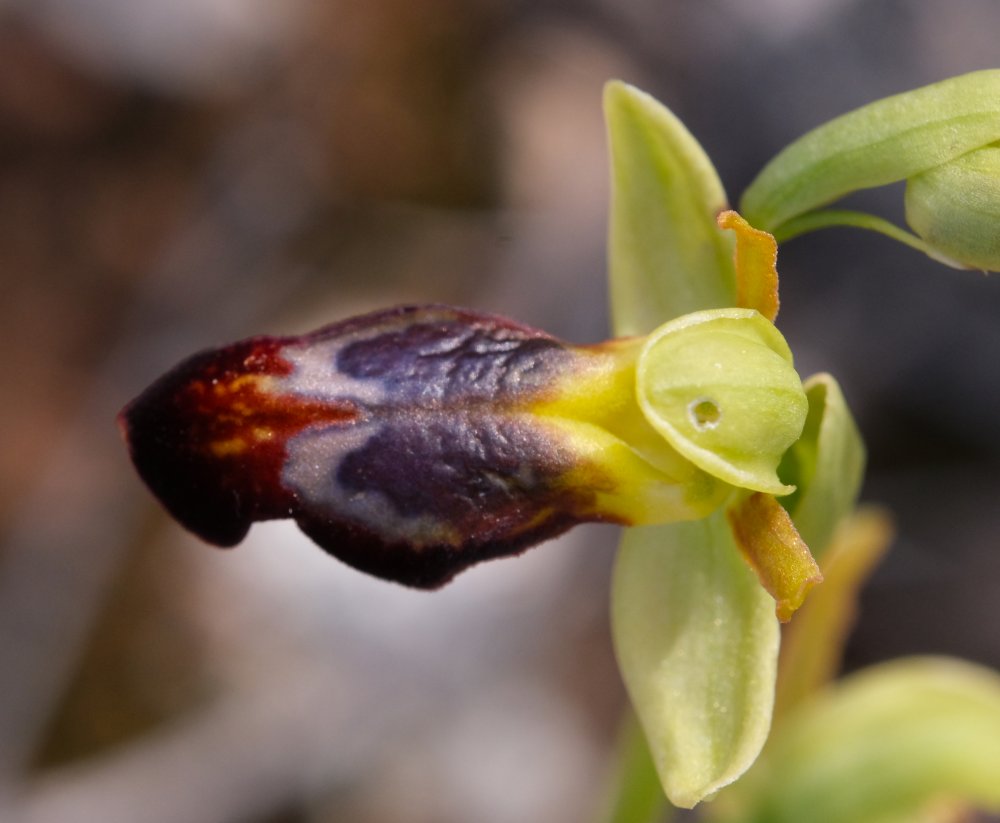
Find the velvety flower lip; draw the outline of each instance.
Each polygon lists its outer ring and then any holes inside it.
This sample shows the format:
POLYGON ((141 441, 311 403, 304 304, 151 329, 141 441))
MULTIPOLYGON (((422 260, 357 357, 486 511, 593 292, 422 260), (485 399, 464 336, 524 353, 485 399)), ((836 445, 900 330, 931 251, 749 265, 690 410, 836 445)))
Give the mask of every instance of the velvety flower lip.
POLYGON ((229 547, 243 539, 253 521, 288 516, 295 508, 295 497, 273 480, 281 474, 287 440, 309 425, 349 425, 361 416, 361 407, 346 398, 337 403, 274 394, 273 387, 292 370, 280 354, 283 339, 260 337, 194 355, 157 380, 119 413, 118 422, 138 473, 175 519, 208 542, 229 547))
POLYGON ((259 337, 192 356, 158 380, 123 410, 118 419, 139 475, 179 523, 212 544, 238 544, 255 520, 290 517, 325 550, 359 569, 412 586, 434 588, 480 560, 516 553, 585 520, 615 520, 595 507, 595 492, 612 484, 596 465, 587 471, 590 487, 565 479, 580 474, 580 461, 565 433, 532 413, 532 407, 551 399, 560 376, 601 360, 601 354, 571 347, 545 333, 499 317, 440 306, 408 307, 364 315, 297 337, 259 337))

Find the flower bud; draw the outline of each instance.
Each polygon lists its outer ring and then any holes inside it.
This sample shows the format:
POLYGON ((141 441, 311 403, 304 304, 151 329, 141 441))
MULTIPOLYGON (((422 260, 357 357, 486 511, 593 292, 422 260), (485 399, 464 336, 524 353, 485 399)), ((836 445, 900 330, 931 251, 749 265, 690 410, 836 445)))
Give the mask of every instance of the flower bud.
POLYGON ((780 242, 819 228, 851 226, 880 232, 948 264, 961 268, 1000 269, 1000 233, 997 229, 1000 198, 1000 70, 994 69, 966 74, 874 102, 829 121, 796 140, 770 161, 745 191, 740 210, 751 224, 774 234, 780 242), (906 181, 906 218, 915 235, 879 216, 850 210, 824 208, 853 191, 906 181))
POLYGON ((960 267, 996 271, 1000 270, 1000 144, 995 144, 965 154, 949 162, 932 168, 908 180, 905 195, 906 219, 911 227, 944 262, 960 267))

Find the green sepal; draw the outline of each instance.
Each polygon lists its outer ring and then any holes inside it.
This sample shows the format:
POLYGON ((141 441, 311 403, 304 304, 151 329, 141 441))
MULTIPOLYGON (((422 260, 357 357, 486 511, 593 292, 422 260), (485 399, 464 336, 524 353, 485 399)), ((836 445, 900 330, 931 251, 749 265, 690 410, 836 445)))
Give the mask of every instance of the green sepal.
POLYGON ((983 667, 944 658, 909 658, 877 666, 852 676, 793 711, 780 723, 756 767, 720 801, 715 819, 754 823, 883 823, 911 821, 943 801, 993 812, 1000 811, 1000 675, 983 667))
POLYGON ((838 383, 830 374, 822 373, 810 376, 803 385, 808 403, 808 412, 801 436, 786 452, 777 473, 783 481, 796 487, 794 492, 780 501, 790 514, 800 534, 817 560, 821 560, 838 524, 853 511, 862 482, 865 462, 864 444, 838 383))
POLYGON ((676 806, 689 808, 739 777, 753 762, 767 738, 773 704, 779 634, 773 601, 740 556, 722 511, 705 519, 687 523, 628 529, 618 555, 612 590, 612 632, 619 665, 667 797, 676 806))
POLYGON ((852 191, 884 185, 911 177, 1000 139, 1000 69, 975 72, 876 101, 830 121, 793 142, 768 163, 744 193, 740 206, 741 213, 753 226, 775 233, 787 221, 842 197, 852 191))
POLYGON ((697 310, 736 305, 736 294, 732 236, 716 227, 716 215, 727 207, 727 198, 715 170, 699 144, 669 110, 646 93, 616 80, 605 85, 604 103, 610 151, 612 184, 609 245, 609 276, 612 322, 616 336, 647 334, 669 319, 697 310))

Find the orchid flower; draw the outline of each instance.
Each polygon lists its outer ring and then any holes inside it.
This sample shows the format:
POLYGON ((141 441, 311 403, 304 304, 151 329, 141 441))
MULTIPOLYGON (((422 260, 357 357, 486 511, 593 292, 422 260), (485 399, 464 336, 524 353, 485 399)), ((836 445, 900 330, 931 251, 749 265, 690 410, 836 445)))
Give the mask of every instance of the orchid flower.
MULTIPOLYGON (((856 438, 834 383, 824 377, 803 386, 786 342, 773 323, 778 308, 775 242, 701 190, 659 182, 628 195, 631 171, 646 177, 645 152, 663 139, 676 142, 693 158, 699 150, 673 123, 662 131, 664 109, 633 89, 611 85, 608 95, 613 155, 617 168, 611 272, 617 338, 595 346, 575 346, 505 318, 441 306, 405 307, 356 317, 299 337, 259 337, 196 354, 161 377, 121 412, 120 424, 139 474, 173 517, 211 544, 234 545, 257 519, 292 518, 323 549, 360 570, 413 587, 435 588, 481 560, 518 553, 581 522, 600 521, 629 525, 615 582, 615 637, 625 679, 659 757, 674 802, 691 804, 750 764, 764 738, 773 690, 778 619, 787 621, 822 575, 780 496, 803 508, 831 485, 821 470, 828 448, 819 433, 834 418, 856 452, 856 438), (634 208, 645 205, 644 218, 665 218, 654 238, 626 238, 634 208), (621 145, 614 130, 636 125, 653 131, 621 145), (660 258, 683 235, 681 260, 660 258), (671 656, 683 651, 692 658, 681 666, 671 656), (688 248, 704 260, 682 259, 688 248)), ((857 470, 837 480, 856 484, 857 470)), ((711 167, 701 158, 704 184, 711 167)))
POLYGON ((755 762, 767 738, 774 709, 781 621, 788 621, 823 575, 836 532, 852 514, 865 463, 862 442, 837 382, 827 373, 801 379, 775 322, 778 312, 777 241, 820 226, 844 223, 876 228, 959 265, 994 267, 1000 260, 994 217, 1000 212, 998 72, 986 72, 874 104, 803 137, 765 169, 742 200, 743 216, 731 209, 713 166, 694 138, 665 107, 635 88, 613 81, 604 91, 613 178, 609 268, 613 340, 580 347, 509 319, 445 306, 408 306, 352 318, 301 336, 257 337, 194 355, 161 377, 124 409, 118 419, 137 470, 159 501, 182 525, 212 544, 235 545, 258 519, 291 518, 323 549, 359 570, 407 585, 434 589, 475 563, 523 551, 585 521, 626 525, 612 583, 612 627, 617 659, 659 781, 672 804, 689 808, 736 780, 755 762), (877 219, 815 209, 855 188, 906 178, 912 236, 877 219))

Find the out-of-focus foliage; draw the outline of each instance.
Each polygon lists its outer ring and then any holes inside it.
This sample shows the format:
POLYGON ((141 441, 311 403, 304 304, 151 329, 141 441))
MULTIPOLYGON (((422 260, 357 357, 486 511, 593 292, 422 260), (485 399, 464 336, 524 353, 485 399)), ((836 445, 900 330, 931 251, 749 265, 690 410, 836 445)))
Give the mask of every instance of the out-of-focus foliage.
POLYGON ((979 808, 994 812, 1000 809, 1000 680, 994 671, 949 659, 913 658, 883 664, 852 676, 801 705, 781 723, 756 769, 725 797, 731 815, 719 814, 718 820, 790 823, 807 819, 821 823, 878 823, 913 820, 937 806, 947 809, 979 808))

